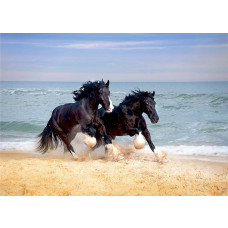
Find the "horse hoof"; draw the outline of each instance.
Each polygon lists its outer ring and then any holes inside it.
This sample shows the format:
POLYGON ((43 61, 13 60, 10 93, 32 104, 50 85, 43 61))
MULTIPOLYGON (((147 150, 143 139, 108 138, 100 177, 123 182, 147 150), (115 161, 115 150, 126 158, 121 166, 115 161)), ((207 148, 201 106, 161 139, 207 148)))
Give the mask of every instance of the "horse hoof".
POLYGON ((115 146, 112 144, 107 144, 106 146, 105 144, 105 149, 107 156, 108 160, 117 161, 123 160, 124 159, 124 155, 123 157, 121 150, 118 146, 115 145, 115 146))
POLYGON ((72 152, 72 157, 73 155, 74 160, 78 160, 79 156, 78 158, 78 154, 77 156, 75 152, 72 152))
POLYGON ((155 150, 154 152, 157 162, 161 163, 162 164, 168 162, 167 157, 167 153, 161 150, 155 150))
POLYGON ((105 147, 105 151, 107 154, 112 153, 113 153, 113 144, 106 144, 105 147))

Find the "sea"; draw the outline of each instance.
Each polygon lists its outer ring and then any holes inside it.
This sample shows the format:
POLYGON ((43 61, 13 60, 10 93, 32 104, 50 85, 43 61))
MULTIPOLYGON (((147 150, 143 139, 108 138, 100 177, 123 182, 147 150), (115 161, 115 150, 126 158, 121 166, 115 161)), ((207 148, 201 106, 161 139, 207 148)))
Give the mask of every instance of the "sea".
MULTIPOLYGON (((111 99, 114 105, 118 105, 132 90, 137 89, 144 91, 155 91, 156 110, 159 116, 159 122, 153 125, 145 114, 144 115, 153 142, 156 147, 164 150, 168 153, 174 153, 186 155, 197 155, 228 156, 228 82, 110 82, 111 99)), ((35 151, 36 137, 42 131, 50 117, 53 109, 57 106, 67 103, 74 102, 72 92, 80 88, 83 82, 6 82, 0 81, 0 152, 10 150, 35 151)), ((116 143, 121 143, 125 142, 133 144, 133 138, 126 136, 116 138, 116 143)))

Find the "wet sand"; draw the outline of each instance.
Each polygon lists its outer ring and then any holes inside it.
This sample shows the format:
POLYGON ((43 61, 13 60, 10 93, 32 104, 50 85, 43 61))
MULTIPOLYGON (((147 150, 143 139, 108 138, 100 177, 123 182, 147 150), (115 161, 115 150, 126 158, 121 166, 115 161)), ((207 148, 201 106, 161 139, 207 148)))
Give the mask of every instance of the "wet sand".
POLYGON ((53 153, 45 156, 33 152, 29 153, 23 153, 16 151, 0 151, 0 196, 7 196, 68 196, 72 195, 81 196, 96 196, 111 196, 115 195, 122 196, 165 196, 169 195, 174 196, 187 196, 196 195, 205 196, 228 195, 228 162, 227 158, 220 161, 214 161, 207 157, 203 157, 199 161, 199 157, 187 156, 168 155, 169 162, 162 164, 155 162, 153 155, 136 153, 128 154, 125 159, 117 162, 108 160, 104 158, 98 158, 84 157, 78 161, 73 160, 69 155, 64 156, 53 153))

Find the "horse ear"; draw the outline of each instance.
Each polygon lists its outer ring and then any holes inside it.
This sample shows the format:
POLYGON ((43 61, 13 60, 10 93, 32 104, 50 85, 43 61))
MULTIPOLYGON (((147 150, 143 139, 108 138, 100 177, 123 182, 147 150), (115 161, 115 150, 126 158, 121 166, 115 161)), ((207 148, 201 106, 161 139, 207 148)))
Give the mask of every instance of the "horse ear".
POLYGON ((106 84, 107 87, 109 87, 109 79, 106 84))
POLYGON ((146 90, 145 95, 145 96, 149 96, 148 92, 146 90))
POLYGON ((152 95, 155 96, 155 91, 153 91, 152 95))

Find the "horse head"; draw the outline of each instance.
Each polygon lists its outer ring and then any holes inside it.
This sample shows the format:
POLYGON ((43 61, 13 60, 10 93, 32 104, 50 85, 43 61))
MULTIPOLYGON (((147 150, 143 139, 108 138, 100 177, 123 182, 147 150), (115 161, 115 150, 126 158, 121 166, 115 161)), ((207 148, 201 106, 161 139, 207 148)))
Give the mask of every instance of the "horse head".
POLYGON ((107 83, 104 83, 102 79, 102 83, 98 84, 98 96, 99 104, 101 104, 104 109, 109 113, 113 111, 114 107, 110 98, 109 81, 108 79, 107 83))
POLYGON ((143 96, 142 97, 142 102, 143 112, 145 112, 146 113, 153 124, 157 123, 159 119, 158 115, 155 108, 156 102, 154 101, 155 91, 152 92, 154 93, 148 92, 144 92, 143 96))
POLYGON ((80 99, 87 98, 91 101, 91 99, 96 100, 94 101, 98 104, 96 105, 101 104, 104 109, 108 112, 112 112, 112 111, 114 108, 112 104, 112 102, 110 98, 109 83, 109 79, 106 84, 103 80, 101 81, 97 81, 93 82, 89 81, 83 84, 79 90, 77 90, 73 91, 74 97, 73 97, 76 102, 80 100, 80 99))

